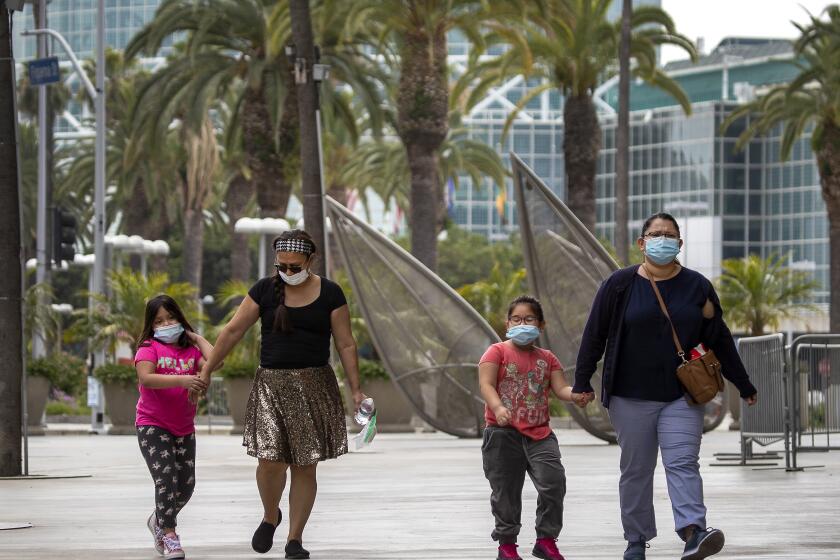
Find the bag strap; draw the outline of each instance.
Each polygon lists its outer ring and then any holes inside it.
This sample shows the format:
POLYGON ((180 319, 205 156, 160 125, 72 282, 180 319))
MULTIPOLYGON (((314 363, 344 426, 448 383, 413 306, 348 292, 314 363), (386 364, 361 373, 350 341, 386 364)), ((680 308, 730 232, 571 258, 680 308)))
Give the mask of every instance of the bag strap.
POLYGON ((685 357, 685 353, 680 343, 674 326, 667 309, 666 305, 656 284, 644 263, 643 265, 646 275, 652 287, 661 309, 668 321, 671 328, 672 337, 678 352, 677 351, 678 356, 682 359, 683 363, 688 363, 685 357))

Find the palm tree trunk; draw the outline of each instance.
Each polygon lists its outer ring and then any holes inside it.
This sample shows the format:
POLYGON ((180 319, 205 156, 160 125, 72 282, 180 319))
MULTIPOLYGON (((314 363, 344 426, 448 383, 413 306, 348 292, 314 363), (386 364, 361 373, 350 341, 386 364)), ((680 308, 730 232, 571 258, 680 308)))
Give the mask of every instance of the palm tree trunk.
POLYGON ((597 159, 601 145, 601 130, 598 122, 596 108, 589 95, 567 97, 564 109, 565 133, 564 138, 564 150, 566 177, 567 199, 570 209, 593 234, 596 221, 595 200, 595 180, 597 159))
MULTIPOLYGON (((318 247, 326 248, 326 235, 323 193, 321 177, 319 150, 318 125, 316 118, 318 107, 318 94, 311 70, 315 62, 314 42, 309 4, 309 0, 289 0, 289 7, 293 38, 298 59, 304 61, 308 70, 306 79, 297 83, 298 105, 300 124, 300 148, 304 222, 306 229, 318 247)), ((325 259, 317 259, 312 266, 315 273, 321 275, 325 274, 325 259)))
POLYGON ((418 29, 404 37, 401 49, 401 70, 397 103, 398 107, 397 128, 406 150, 411 176, 410 208, 409 217, 411 232, 411 253, 434 272, 437 266, 437 229, 438 203, 441 196, 437 165, 437 151, 444 140, 448 129, 448 107, 449 95, 446 67, 446 37, 444 28, 440 28, 429 34, 423 29, 418 29))
POLYGON ((182 257, 182 274, 184 280, 196 287, 198 297, 201 297, 201 288, 203 257, 203 235, 204 231, 203 214, 201 209, 187 208, 184 213, 184 233, 182 257))
POLYGON ((623 0, 619 54, 620 77, 619 82, 619 103, 618 120, 616 132, 615 197, 615 244, 621 267, 629 263, 629 236, 628 232, 629 212, 629 139, 630 135, 629 116, 630 70, 630 47, 632 4, 631 0, 623 0))
POLYGON ((252 261, 249 244, 249 240, 247 235, 234 232, 234 227, 237 220, 245 215, 246 209, 253 195, 253 185, 241 174, 236 174, 229 184, 226 199, 226 209, 230 221, 229 228, 231 239, 230 255, 232 280, 251 280, 252 261))
POLYGON ((0 207, 2 214, 0 221, 0 260, 6 267, 6 274, 0 274, 0 350, 0 362, 3 366, 0 370, 0 476, 17 476, 21 474, 21 392, 23 343, 21 298, 22 292, 20 268, 21 230, 18 172, 14 72, 12 52, 11 13, 5 6, 0 5, 0 186, 0 207))
POLYGON ((292 181, 296 172, 299 155, 297 151, 297 104, 292 85, 285 99, 282 111, 278 141, 275 143, 275 131, 272 117, 266 102, 264 89, 249 88, 246 92, 241 120, 243 131, 243 150, 246 155, 246 164, 251 172, 261 216, 281 218, 285 216, 292 189, 292 181))
POLYGON ((830 260, 830 308, 829 312, 830 332, 840 332, 840 128, 827 121, 824 126, 822 144, 817 153, 817 159, 823 196, 826 206, 829 222, 830 260))

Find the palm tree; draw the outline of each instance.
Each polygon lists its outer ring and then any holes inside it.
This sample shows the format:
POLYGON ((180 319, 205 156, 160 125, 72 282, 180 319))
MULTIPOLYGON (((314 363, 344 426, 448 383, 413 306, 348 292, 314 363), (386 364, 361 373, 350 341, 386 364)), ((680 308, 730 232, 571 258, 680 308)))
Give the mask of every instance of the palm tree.
POLYGON ((369 29, 370 40, 381 56, 389 60, 398 80, 392 101, 396 112, 395 129, 404 147, 410 173, 410 197, 411 253, 433 271, 437 265, 437 223, 443 184, 439 181, 439 149, 447 137, 449 125, 450 92, 447 62, 447 32, 457 28, 480 43, 479 26, 489 15, 486 2, 479 0, 429 0, 422 2, 407 0, 360 0, 351 22, 364 25, 369 29))
MULTIPOLYGON (((410 166, 406 152, 401 143, 392 138, 362 143, 342 170, 342 180, 360 193, 372 192, 379 196, 387 205, 392 202, 404 209, 409 207, 410 191, 410 166)), ((442 185, 452 181, 456 189, 460 186, 460 178, 466 174, 474 185, 479 189, 485 177, 489 177, 497 185, 504 187, 507 172, 497 152, 483 142, 470 138, 468 129, 462 124, 460 111, 452 111, 449 116, 450 120, 446 138, 437 151, 437 182, 442 185)), ((446 210, 440 198, 436 215, 435 234, 442 229, 446 210)), ((362 203, 366 204, 367 196, 361 196, 362 203)))
POLYGON ((187 319, 192 323, 196 324, 203 318, 199 316, 195 287, 187 283, 171 283, 166 273, 155 273, 145 276, 127 269, 110 271, 108 280, 110 295, 88 294, 96 300, 93 311, 79 310, 73 313, 75 320, 67 334, 74 339, 90 341, 91 349, 106 348, 112 353, 120 341, 133 347, 142 332, 146 305, 149 299, 163 293, 169 295, 179 303, 187 319))
POLYGON ((230 94, 236 95, 234 125, 243 127, 242 139, 245 162, 255 187, 261 212, 264 216, 280 217, 285 215, 291 189, 299 168, 297 109, 293 75, 282 50, 274 50, 270 44, 271 30, 267 22, 277 4, 277 0, 163 0, 153 19, 132 40, 126 48, 126 58, 132 58, 143 52, 152 54, 157 52, 166 39, 186 33, 185 49, 176 57, 169 60, 166 68, 157 75, 157 80, 171 82, 167 89, 173 94, 180 88, 187 88, 200 97, 197 104, 207 106, 211 100, 230 94))
MULTIPOLYGON (((108 83, 107 102, 106 183, 117 187, 107 201, 109 217, 121 214, 120 227, 122 233, 139 235, 148 239, 167 238, 173 222, 177 219, 171 194, 174 190, 176 176, 173 158, 168 154, 150 159, 149 152, 134 160, 135 145, 141 142, 142 130, 131 120, 132 112, 137 102, 137 93, 150 76, 137 62, 125 59, 120 51, 108 50, 106 56, 108 83)), ((95 149, 93 140, 81 140, 66 148, 66 153, 60 154, 58 171, 62 175, 56 183, 54 199, 63 206, 71 208, 82 224, 91 223, 95 162, 95 149)), ((80 231, 83 245, 92 245, 92 232, 80 231)), ((86 72, 92 76, 95 71, 94 61, 86 61, 86 72)), ((92 103, 82 91, 80 100, 92 103)))
POLYGON ((798 311, 818 309, 814 305, 803 303, 812 299, 814 290, 818 285, 807 273, 786 268, 788 258, 774 254, 765 259, 757 255, 751 255, 742 259, 728 259, 723 261, 722 266, 723 271, 717 282, 722 306, 727 316, 727 321, 736 326, 748 329, 752 336, 759 336, 764 334, 766 328, 777 329, 782 319, 795 317, 798 311))
MULTIPOLYGON (((486 39, 488 43, 506 43, 510 46, 502 56, 477 64, 472 72, 475 76, 483 75, 473 93, 473 97, 484 95, 488 88, 501 79, 518 75, 537 79, 542 83, 520 99, 506 126, 506 133, 519 111, 540 94, 551 89, 558 89, 564 96, 564 154, 568 205, 577 217, 593 232, 596 220, 595 199, 595 175, 602 134, 592 93, 605 77, 614 72, 619 49, 621 23, 608 21, 607 12, 612 0, 535 0, 527 3, 524 13, 527 22, 514 28, 496 28, 486 39)), ((657 51, 660 46, 669 44, 680 47, 696 60, 696 53, 693 42, 677 32, 670 16, 659 7, 639 6, 632 12, 630 54, 633 75, 673 96, 686 113, 690 113, 690 101, 680 86, 657 67, 657 51)))
POLYGON ((781 145, 781 154, 784 159, 789 158, 794 144, 806 130, 811 130, 811 145, 816 157, 822 192, 829 221, 831 295, 829 316, 831 332, 840 330, 840 110, 840 89, 837 85, 840 81, 840 7, 833 5, 825 10, 826 20, 811 16, 809 25, 794 24, 802 35, 794 44, 795 62, 799 70, 797 77, 785 85, 775 87, 762 96, 734 111, 721 126, 724 130, 737 120, 750 116, 749 125, 740 136, 737 147, 742 148, 754 137, 766 133, 779 124, 784 126, 781 145))

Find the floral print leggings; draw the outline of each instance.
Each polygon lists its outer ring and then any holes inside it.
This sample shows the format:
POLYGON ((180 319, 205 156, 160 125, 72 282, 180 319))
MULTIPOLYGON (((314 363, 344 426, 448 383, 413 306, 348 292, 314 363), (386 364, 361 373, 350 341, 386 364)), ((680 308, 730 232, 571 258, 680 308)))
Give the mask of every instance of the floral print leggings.
POLYGON ((177 524, 177 515, 192 496, 195 484, 195 466, 196 444, 195 433, 184 436, 175 436, 160 426, 136 426, 140 448, 155 484, 155 501, 158 526, 162 528, 175 528, 177 524))

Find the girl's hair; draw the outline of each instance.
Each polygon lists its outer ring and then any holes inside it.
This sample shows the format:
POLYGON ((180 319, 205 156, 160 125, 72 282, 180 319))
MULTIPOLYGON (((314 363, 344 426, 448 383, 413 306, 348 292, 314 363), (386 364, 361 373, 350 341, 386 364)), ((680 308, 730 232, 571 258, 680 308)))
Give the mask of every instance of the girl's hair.
POLYGON ((183 347, 187 347, 191 344, 187 335, 187 331, 191 332, 195 331, 187 320, 177 302, 171 297, 165 294, 161 294, 148 301, 146 305, 143 330, 137 342, 136 346, 138 349, 142 346, 149 346, 150 340, 154 338, 154 322, 158 312, 162 308, 166 309, 183 327, 185 331, 177 341, 177 345, 183 347))
POLYGON ((679 226, 676 220, 673 216, 669 214, 664 212, 660 212, 653 215, 648 218, 644 223, 641 232, 641 237, 644 237, 651 225, 656 219, 660 219, 665 220, 672 222, 677 231, 678 234, 680 234, 679 226))
POLYGON ((530 306, 533 312, 541 323, 544 322, 544 314, 540 301, 533 297, 525 294, 514 299, 510 304, 508 310, 507 315, 508 319, 517 305, 521 304, 525 304, 530 306))
MULTIPOLYGON (((285 288, 286 284, 281 278, 279 273, 275 273, 273 280, 276 298, 278 302, 273 325, 273 331, 287 334, 292 331, 292 327, 287 308, 285 304, 285 288)), ((299 229, 294 229, 282 233, 273 240, 272 246, 276 246, 277 242, 283 240, 307 240, 311 245, 313 251, 308 258, 310 259, 314 258, 318 251, 317 247, 309 234, 303 230, 299 229)))

